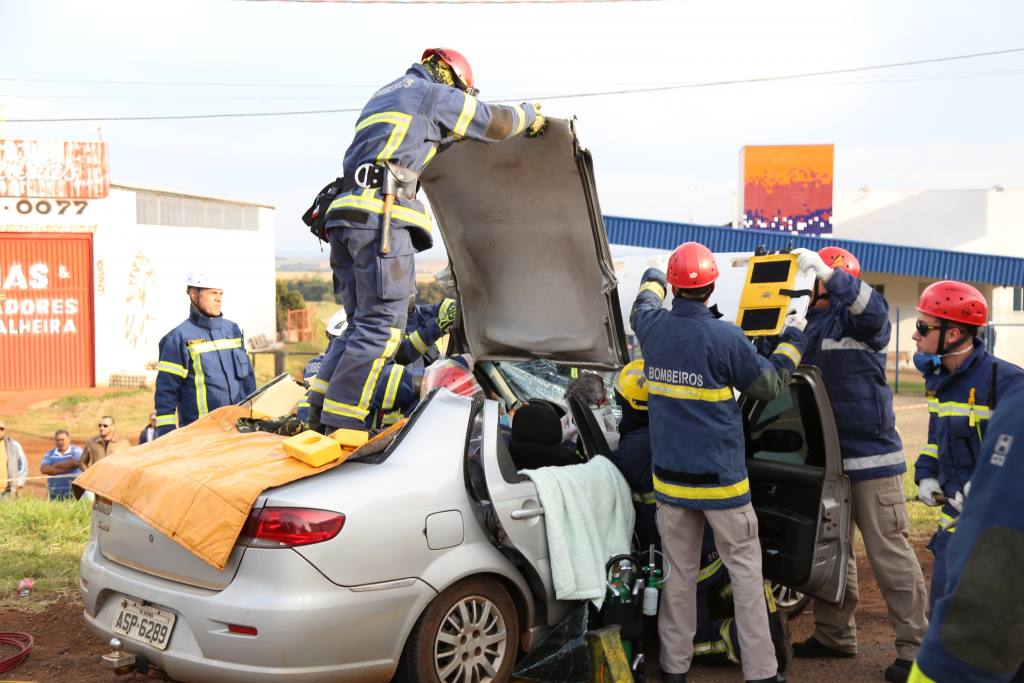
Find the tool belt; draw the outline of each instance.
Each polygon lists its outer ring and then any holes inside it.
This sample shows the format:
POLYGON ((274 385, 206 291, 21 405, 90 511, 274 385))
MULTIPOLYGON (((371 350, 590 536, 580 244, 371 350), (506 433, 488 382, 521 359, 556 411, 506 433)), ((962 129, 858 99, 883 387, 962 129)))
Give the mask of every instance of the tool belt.
POLYGON ((358 189, 383 189, 382 194, 392 194, 407 200, 415 200, 419 184, 419 173, 391 162, 379 163, 365 163, 355 169, 351 176, 345 176, 342 180, 342 194, 358 189))

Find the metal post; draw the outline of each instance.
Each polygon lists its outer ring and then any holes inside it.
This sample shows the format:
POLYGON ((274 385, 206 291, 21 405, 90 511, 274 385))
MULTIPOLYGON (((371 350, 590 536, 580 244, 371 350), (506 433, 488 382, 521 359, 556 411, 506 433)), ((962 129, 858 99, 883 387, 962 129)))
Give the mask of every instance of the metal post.
POLYGON ((285 364, 286 352, 282 349, 274 350, 274 371, 275 377, 285 372, 285 364))
POLYGON ((900 348, 900 308, 897 306, 895 310, 896 318, 895 328, 896 330, 896 347, 895 370, 895 393, 899 394, 900 348))

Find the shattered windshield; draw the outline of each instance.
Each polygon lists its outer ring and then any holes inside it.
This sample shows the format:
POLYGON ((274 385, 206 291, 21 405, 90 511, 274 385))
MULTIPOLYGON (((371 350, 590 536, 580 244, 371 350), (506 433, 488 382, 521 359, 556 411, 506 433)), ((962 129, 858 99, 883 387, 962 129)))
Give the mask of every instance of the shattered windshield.
MULTIPOLYGON (((495 363, 519 399, 527 402, 532 399, 541 399, 549 401, 567 409, 565 395, 566 389, 573 379, 573 368, 566 366, 560 366, 548 360, 533 360, 521 362, 504 361, 495 363)), ((611 373, 596 372, 603 380, 606 395, 611 402, 613 414, 618 414, 618 405, 615 406, 611 373)))

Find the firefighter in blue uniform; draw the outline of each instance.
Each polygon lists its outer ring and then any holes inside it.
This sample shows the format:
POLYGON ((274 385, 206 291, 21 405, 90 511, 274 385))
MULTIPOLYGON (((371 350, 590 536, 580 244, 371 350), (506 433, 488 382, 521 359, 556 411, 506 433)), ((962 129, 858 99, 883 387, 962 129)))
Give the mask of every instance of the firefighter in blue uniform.
POLYGON ((245 350, 243 335, 238 325, 224 318, 221 313, 222 290, 219 282, 198 271, 193 271, 187 276, 186 289, 191 302, 190 317, 164 336, 159 343, 159 358, 155 397, 158 436, 191 423, 214 409, 239 402, 257 388, 252 366, 245 350))
POLYGON ((942 505, 938 528, 928 546, 934 556, 930 603, 932 609, 945 592, 947 583, 946 548, 954 534, 956 518, 959 514, 976 466, 980 447, 988 422, 1001 394, 1021 384, 1024 379, 1024 370, 987 352, 977 336, 977 329, 986 324, 988 308, 983 295, 971 285, 954 281, 940 281, 928 286, 921 294, 917 308, 919 313, 913 338, 917 345, 914 362, 925 378, 929 415, 928 442, 919 455, 915 467, 915 481, 919 488, 919 498, 930 507, 942 505))
POLYGON ((620 437, 618 447, 609 457, 623 475, 630 487, 636 511, 636 533, 641 554, 645 553, 653 543, 659 551, 661 546, 656 526, 656 505, 651 466, 651 444, 647 406, 648 394, 644 372, 644 361, 640 359, 627 363, 615 378, 613 383, 616 400, 623 413, 618 428, 620 437))
MULTIPOLYGON (((457 314, 457 300, 448 298, 437 304, 416 305, 410 296, 405 333, 393 359, 383 365, 377 379, 373 395, 368 405, 367 426, 380 421, 376 412, 381 410, 391 415, 383 424, 393 423, 408 405, 407 401, 418 395, 416 377, 422 374, 423 368, 442 356, 435 343, 443 337, 454 322, 457 314)), ((310 386, 306 401, 309 420, 314 427, 321 422, 321 407, 330 384, 321 377, 332 375, 343 356, 347 341, 349 326, 336 336, 320 361, 316 377, 308 378, 310 386)))
POLYGON ((364 108, 355 127, 355 136, 345 155, 342 190, 330 204, 325 221, 337 291, 341 291, 350 324, 340 361, 329 376, 324 366, 317 378, 328 384, 326 395, 311 394, 311 404, 321 409, 320 421, 328 427, 362 429, 370 413, 370 402, 383 367, 397 352, 405 325, 407 297, 414 292, 414 253, 432 246, 430 218, 416 197, 420 172, 449 142, 463 137, 493 143, 522 133, 540 135, 547 125, 537 105, 493 106, 477 100, 472 72, 467 60, 455 50, 432 48, 402 76, 376 92, 364 108))
POLYGON ((1024 388, 1019 386, 1013 390, 1003 392, 978 451, 977 465, 972 474, 970 492, 946 552, 946 594, 935 602, 929 628, 908 681, 912 683, 1003 683, 1024 681, 1024 584, 1018 575, 1024 558, 1024 508, 1019 501, 1024 483, 1024 388))
MULTIPOLYGON (((860 278, 861 267, 854 255, 844 249, 829 246, 817 252, 796 248, 799 270, 816 275, 812 305, 807 314, 807 345, 802 362, 819 367, 830 397, 842 452, 844 473, 851 479, 851 515, 864 540, 865 550, 888 609, 890 621, 896 636, 896 659, 884 672, 885 679, 897 683, 905 681, 926 629, 926 592, 922 571, 910 542, 903 478, 906 465, 901 439, 895 429, 895 415, 885 373, 885 354, 891 335, 886 299, 860 278)), ((845 593, 841 603, 814 602, 815 631, 810 638, 793 646, 795 657, 853 657, 857 651, 856 611, 859 594, 852 523, 845 593)))
MULTIPOLYGON (((327 322, 325 330, 327 341, 327 346, 324 352, 310 359, 305 365, 303 371, 303 379, 309 384, 315 379, 333 342, 342 335, 347 327, 347 314, 343 308, 335 312, 327 322)), ((310 405, 308 395, 302 399, 297 406, 296 415, 303 422, 308 422, 310 405)))
POLYGON ((737 326, 717 320, 707 304, 719 272, 713 255, 705 246, 691 242, 680 245, 670 257, 667 277, 657 269, 647 270, 631 312, 631 324, 639 339, 645 360, 655 496, 658 502, 657 525, 671 573, 662 598, 659 622, 661 646, 660 662, 665 683, 682 683, 692 660, 697 623, 696 589, 705 519, 713 528, 718 551, 731 576, 744 674, 748 681, 781 681, 769 627, 756 518, 750 503, 742 420, 732 389, 767 401, 781 393, 799 363, 805 342, 804 319, 791 314, 775 350, 767 359, 760 356, 737 326), (661 307, 668 283, 673 287, 674 298, 671 312, 661 307))

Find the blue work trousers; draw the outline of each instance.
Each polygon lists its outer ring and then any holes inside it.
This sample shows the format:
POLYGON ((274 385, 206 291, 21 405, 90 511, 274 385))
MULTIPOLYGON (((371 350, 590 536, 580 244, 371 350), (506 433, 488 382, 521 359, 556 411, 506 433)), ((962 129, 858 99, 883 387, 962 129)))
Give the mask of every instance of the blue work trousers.
POLYGON ((934 609, 936 601, 945 594, 947 580, 946 551, 953 534, 945 529, 940 528, 935 533, 927 546, 932 552, 934 557, 929 599, 929 617, 934 609))
POLYGON ((328 231, 331 248, 331 263, 336 286, 341 293, 349 324, 344 334, 332 344, 316 378, 328 383, 325 396, 310 391, 311 414, 320 411, 320 422, 334 428, 363 429, 381 370, 398 349, 406 323, 409 296, 415 292, 414 251, 408 231, 403 228, 392 228, 392 250, 386 257, 379 254, 379 229, 335 227, 328 231))

